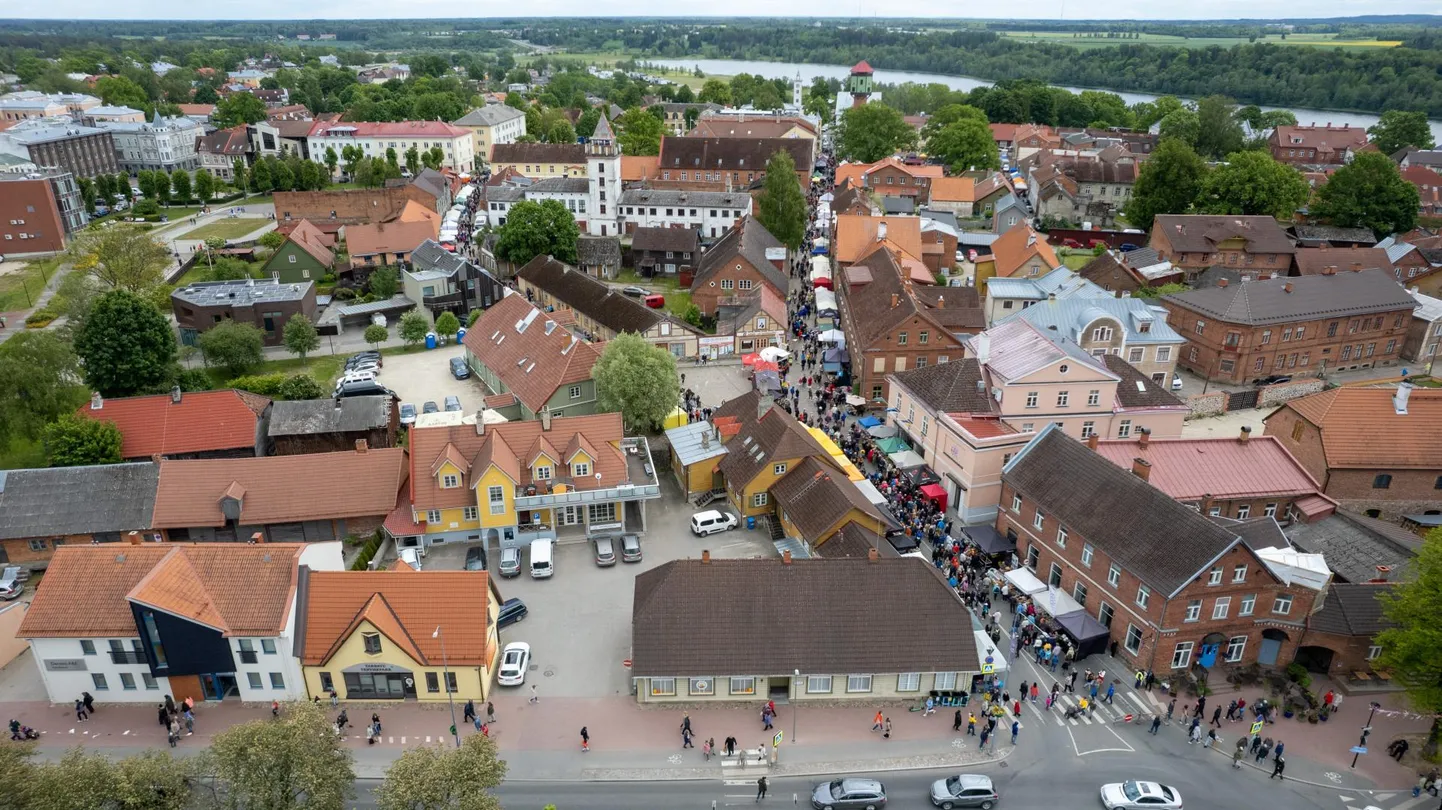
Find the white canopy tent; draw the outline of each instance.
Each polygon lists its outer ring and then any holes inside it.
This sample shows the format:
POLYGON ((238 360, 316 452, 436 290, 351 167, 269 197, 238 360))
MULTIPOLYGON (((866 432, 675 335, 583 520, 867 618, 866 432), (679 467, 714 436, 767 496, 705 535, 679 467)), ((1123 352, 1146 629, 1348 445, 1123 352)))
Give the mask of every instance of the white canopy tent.
POLYGON ((889 458, 898 469, 903 470, 924 466, 926 462, 924 458, 913 450, 906 450, 901 452, 890 454, 889 458))
POLYGON ((819 288, 815 290, 815 297, 816 307, 818 312, 835 312, 837 309, 837 302, 835 294, 830 290, 823 288, 819 288))
POLYGON ((1005 572, 1003 576, 1011 585, 1025 595, 1032 596, 1048 591, 1048 586, 1025 568, 1017 568, 1005 572))
POLYGON ((829 329, 822 332, 818 338, 821 342, 828 343, 834 343, 845 344, 845 335, 843 331, 836 329, 829 329))
POLYGON ((1040 593, 1033 596, 1033 603, 1037 609, 1055 618, 1079 611, 1084 611, 1083 607, 1070 596, 1054 586, 1047 586, 1046 593, 1040 593))

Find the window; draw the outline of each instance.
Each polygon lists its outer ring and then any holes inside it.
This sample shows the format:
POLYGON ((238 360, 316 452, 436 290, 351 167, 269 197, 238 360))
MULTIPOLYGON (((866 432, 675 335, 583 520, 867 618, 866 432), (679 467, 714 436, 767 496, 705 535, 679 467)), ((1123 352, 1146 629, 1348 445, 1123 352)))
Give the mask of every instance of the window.
POLYGON ((45 550, 47 546, 47 541, 43 539, 31 539, 28 544, 31 551, 39 552, 45 550))
POLYGON ((1128 624, 1124 643, 1127 651, 1135 655, 1139 652, 1143 636, 1142 631, 1134 625, 1128 624))
MULTIPOLYGON (((1018 495, 1014 495, 1012 500, 1011 509, 1014 512, 1019 512, 1022 505, 1022 498, 1018 495)), ((1442 479, 1438 480, 1442 482, 1442 479)))
POLYGON ((1092 341, 1107 342, 1111 340, 1113 335, 1113 329, 1110 327, 1102 326, 1094 329, 1092 333, 1092 341))
POLYGON ((1289 594, 1280 594, 1275 597, 1272 612, 1279 615, 1285 615, 1289 614, 1292 607, 1293 600, 1293 596, 1289 594))
POLYGON ((779 477, 785 474, 788 466, 784 463, 778 463, 773 465, 773 474, 779 477))
POLYGON ((1082 426, 1081 437, 1084 438, 1089 438, 1095 434, 1095 421, 1084 421, 1082 426))
POLYGON ((1171 347, 1167 346, 1162 347, 1157 347, 1156 352, 1156 361, 1160 363, 1169 362, 1170 360, 1171 347))
POLYGON ((908 333, 904 331, 898 333, 897 338, 897 346, 903 346, 907 345, 908 341, 908 333))
POLYGON ((582 395, 582 387, 578 385, 574 385, 569 388, 569 395, 570 399, 579 399, 582 395))
POLYGON ((1219 620, 1226 619, 1229 613, 1230 601, 1230 597, 1219 597, 1214 603, 1214 607, 1212 615, 1212 620, 1219 620))
POLYGON ((957 672, 940 672, 935 674, 934 679, 934 688, 941 690, 949 690, 956 688, 957 678, 957 672))
POLYGON ((146 690, 158 690, 158 684, 154 677, 149 672, 142 672, 141 675, 142 682, 146 690))
POLYGON ((263 682, 260 674, 255 672, 248 672, 247 676, 249 688, 253 690, 259 690, 263 689, 263 682))
POLYGON ((572 478, 582 478, 589 475, 591 471, 589 462, 574 462, 572 465, 572 478))
POLYGON ((1190 659, 1193 647, 1193 642, 1188 641, 1178 643, 1175 648, 1171 663, 1172 669, 1186 669, 1190 663, 1190 659))
POLYGON ((1195 622, 1199 620, 1200 616, 1202 603, 1201 600, 1190 600, 1187 605, 1184 622, 1195 622))
POLYGON ((1230 359, 1225 359, 1220 361, 1219 366, 1219 371, 1226 373, 1230 373, 1234 371, 1235 367, 1235 361, 1230 359))
POLYGON ((1246 564, 1234 566, 1232 581, 1234 583, 1245 583, 1248 567, 1246 564))
POLYGON ((379 654, 381 651, 381 638, 379 634, 367 633, 363 635, 364 651, 368 654, 379 654))
POLYGON ((467 506, 463 508, 463 520, 470 522, 477 522, 479 517, 478 507, 472 506, 467 506))
POLYGON ((1090 567, 1092 562, 1094 549, 1091 543, 1084 543, 1081 554, 1081 561, 1084 566, 1090 567))
POLYGON ((688 692, 692 695, 710 695, 714 694, 714 680, 711 678, 690 678, 688 681, 688 692))
POLYGON ((1142 362, 1144 354, 1144 348, 1135 347, 1128 350, 1128 362, 1134 364, 1142 362))
POLYGON ((1034 391, 1032 392, 1028 392, 1026 399, 1026 408, 1034 408, 1038 406, 1038 393, 1034 391))
POLYGON ((426 686, 427 692, 433 693, 437 693, 440 691, 438 674, 434 672, 427 672, 425 675, 426 686))
POLYGON ((872 688, 872 675, 849 675, 847 679, 847 687, 846 691, 849 693, 859 693, 870 692, 872 688))
POLYGON ((1146 585, 1139 586, 1134 602, 1137 606, 1146 609, 1149 603, 1150 591, 1146 585))
POLYGON ((1188 360, 1192 362, 1197 362, 1199 354, 1197 347, 1193 346, 1189 347, 1188 356, 1188 360))
POLYGON ((650 681, 650 693, 654 696, 666 696, 675 695, 676 691, 674 678, 652 678, 650 681))
POLYGON ((923 345, 928 344, 929 340, 929 331, 924 330, 919 332, 918 340, 919 344, 923 345))
POLYGON ((722 279, 720 283, 720 288, 724 290, 729 290, 734 289, 734 281, 730 279, 722 279))
POLYGON ((1236 517, 1238 519, 1247 519, 1250 515, 1250 504, 1243 504, 1238 506, 1236 517))
POLYGON ((426 513, 426 522, 429 523, 436 524, 440 523, 442 516, 440 510, 428 510, 426 513))
POLYGON ((1109 585, 1114 588, 1118 586, 1119 582, 1120 570, 1119 566, 1115 564, 1111 564, 1109 567, 1107 579, 1109 585))
POLYGON ((755 693, 755 677, 731 677, 729 689, 731 695, 751 695, 755 693))
POLYGON ((1060 526, 1057 531, 1056 540, 1058 547, 1065 548, 1068 535, 1067 529, 1063 526, 1060 526))
POLYGON ((1198 320, 1195 324, 1195 334, 1199 335, 1203 335, 1205 330, 1205 321, 1198 320))
POLYGON ((1223 571, 1221 567, 1215 567, 1209 572, 1208 581, 1208 585, 1212 586, 1221 584, 1222 581, 1223 571))
POLYGON ((504 487, 499 485, 488 486, 487 493, 490 514, 495 515, 501 515, 505 513, 506 509, 504 494, 504 487))
POLYGON ((910 692, 919 691, 920 681, 920 673, 902 673, 897 676, 897 686, 896 688, 898 692, 910 692))
POLYGON ((829 675, 813 675, 807 677, 807 694, 828 694, 832 692, 832 677, 829 675))
POLYGON ((1379 645, 1370 645, 1365 660, 1372 661, 1380 657, 1383 648, 1379 645))
POLYGON ((1233 663, 1241 661, 1245 648, 1247 640, 1247 636, 1234 636, 1229 639, 1225 655, 1225 661, 1233 663))
POLYGON ((1069 391, 1060 391, 1057 396, 1057 407, 1067 407, 1069 400, 1069 391))
POLYGON ((83 655, 96 655, 96 649, 93 641, 82 639, 80 643, 83 655))
POLYGON ((1327 330, 1327 337, 1335 337, 1338 327, 1338 322, 1334 321, 1335 322, 1330 323, 1327 330))
POLYGON ((1062 567, 1056 562, 1051 562, 1049 569, 1048 583, 1054 587, 1060 587, 1062 579, 1062 567))
POLYGON ((751 500, 752 507, 763 507, 767 505, 769 501, 769 493, 762 491, 753 494, 751 500))
POLYGON ((1283 329, 1281 336, 1281 342, 1289 342, 1292 338, 1292 330, 1290 327, 1283 329))
POLYGON ((553 468, 549 465, 536 465, 534 472, 534 478, 538 480, 548 481, 552 479, 553 473, 553 468))
POLYGON ((1034 545, 1029 545, 1026 561, 1026 567, 1034 572, 1039 561, 1039 549, 1034 545))
POLYGON ((1239 616, 1248 616, 1253 615, 1256 598, 1255 593, 1241 598, 1239 609, 1239 616))
POLYGON ((285 688, 283 673, 273 672, 269 674, 270 685, 272 689, 281 690, 285 688))
POLYGON ((457 488, 459 485, 459 478, 457 475, 447 473, 442 476, 442 488, 457 488))
POLYGON ((1392 480, 1392 476, 1388 474, 1380 474, 1375 477, 1372 486, 1375 489, 1388 489, 1392 480))
POLYGON ((1099 404, 1100 394, 1099 390, 1093 390, 1089 391, 1087 402, 1088 406, 1095 406, 1099 404))
POLYGON ((261 639, 262 652, 265 654, 276 654, 276 646, 273 639, 261 639))
POLYGON ((1393 340, 1389 340, 1386 345, 1384 353, 1387 354, 1392 354, 1395 349, 1396 343, 1395 339, 1393 340))
POLYGON ((1113 620, 1114 610, 1109 604, 1102 602, 1099 607, 1098 620, 1103 626, 1110 628, 1113 620))
POLYGON ((1034 423, 1028 422, 1022 423, 1022 433, 1030 433, 1034 432, 1034 423))
POLYGON ((137 689, 133 673, 120 673, 120 677, 122 685, 122 689, 132 691, 137 689))
POLYGON ((1120 420, 1118 428, 1118 438, 1129 438, 1131 431, 1131 420, 1120 420))
POLYGON ((1272 335, 1271 330, 1263 330, 1261 334, 1259 344, 1262 345, 1270 344, 1272 335))
POLYGON ((1034 528, 1040 530, 1044 527, 1045 514, 1039 509, 1035 513, 1033 523, 1034 528))

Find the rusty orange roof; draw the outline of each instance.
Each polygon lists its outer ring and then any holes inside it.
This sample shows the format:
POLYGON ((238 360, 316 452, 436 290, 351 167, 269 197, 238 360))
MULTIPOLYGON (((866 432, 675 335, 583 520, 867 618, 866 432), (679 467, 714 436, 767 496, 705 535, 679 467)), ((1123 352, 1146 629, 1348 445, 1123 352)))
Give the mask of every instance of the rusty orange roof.
POLYGON ((992 253, 995 258, 996 277, 1012 277, 1034 257, 1039 257, 1046 266, 1042 273, 1055 269, 1062 264, 1044 237, 1025 224, 1020 224, 1007 231, 992 244, 992 253))
POLYGON ((1096 451, 1118 466, 1130 470, 1135 458, 1143 458, 1152 464, 1149 483, 1177 500, 1190 501, 1210 497, 1227 499, 1314 495, 1320 493, 1321 487, 1275 436, 1257 436, 1244 442, 1234 438, 1184 438, 1151 440, 1144 446, 1136 439, 1101 440, 1096 451))
POLYGON ((623 181, 644 182, 659 177, 659 168, 660 156, 623 156, 621 160, 621 173, 623 181))
POLYGON ((1332 468, 1399 469, 1436 469, 1442 466, 1442 433, 1436 426, 1442 423, 1442 390, 1417 388, 1410 391, 1405 414, 1397 413, 1393 400, 1396 389, 1341 387, 1293 400, 1284 406, 1319 428, 1327 466, 1332 468))
POLYGON ((303 576, 305 600, 298 608, 296 640, 301 647, 297 652, 304 665, 323 665, 358 628, 367 623, 421 666, 442 664, 441 641, 432 635, 439 626, 444 637, 446 661, 452 666, 490 666, 495 650, 488 645, 490 584, 487 572, 423 570, 418 572, 382 571, 304 571, 303 576))
POLYGON ((580 341, 562 326, 556 313, 543 313, 521 295, 511 294, 506 296, 482 314, 463 339, 466 349, 499 379, 503 386, 532 412, 539 412, 560 386, 578 383, 590 379, 592 368, 601 355, 596 344, 580 341))
POLYGON ((215 543, 130 545, 120 544, 61 546, 56 549, 17 636, 24 638, 134 636, 136 631, 131 602, 217 629, 227 636, 277 636, 288 622, 300 556, 307 545, 298 543, 256 544, 215 543))
POLYGON ((128 459, 149 458, 155 455, 179 455, 257 447, 260 419, 271 404, 271 399, 249 392, 230 389, 215 391, 183 393, 178 402, 173 402, 171 394, 95 400, 79 409, 76 414, 85 418, 114 422, 124 438, 120 455, 128 459))
POLYGON ((923 251, 920 227, 921 218, 912 216, 882 217, 858 214, 842 214, 837 217, 835 253, 839 264, 853 264, 872 252, 875 242, 884 241, 891 242, 895 248, 913 257, 922 257, 923 251), (880 235, 882 223, 886 225, 884 238, 880 235))
POLYGON ((934 202, 975 202, 975 179, 969 177, 938 177, 932 181, 929 199, 934 202))

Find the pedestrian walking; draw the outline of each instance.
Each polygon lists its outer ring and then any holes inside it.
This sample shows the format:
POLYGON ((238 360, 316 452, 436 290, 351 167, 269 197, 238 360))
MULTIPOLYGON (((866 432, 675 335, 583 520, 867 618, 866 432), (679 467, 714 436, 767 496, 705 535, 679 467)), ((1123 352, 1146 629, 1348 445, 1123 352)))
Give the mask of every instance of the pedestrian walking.
POLYGON ((1169 703, 1167 708, 1166 717, 1168 724, 1172 723, 1176 701, 1174 697, 1169 703))
POLYGON ((892 724, 888 716, 885 720, 883 735, 883 739, 889 739, 891 735, 892 728, 892 724))
POLYGON ((179 737, 179 726, 173 719, 167 724, 168 742, 170 747, 174 749, 177 745, 179 737))
POLYGON ((493 724, 496 722, 494 704, 488 701, 487 706, 487 720, 488 724, 493 724))
POLYGON ((1201 740, 1201 733, 1199 723, 1190 727, 1188 745, 1195 744, 1201 740))
POLYGON ((979 737, 979 751, 985 748, 990 732, 990 728, 984 728, 979 737))
POLYGON ((708 761, 711 754, 715 749, 715 745, 714 738, 708 738, 708 740, 703 743, 703 756, 706 761, 708 761))
POLYGON ((1278 755, 1274 762, 1274 768, 1269 777, 1269 781, 1273 777, 1284 780, 1283 772, 1284 772, 1286 760, 1278 755))
POLYGON ((1259 734, 1251 738, 1249 753, 1254 754, 1259 750, 1261 743, 1261 738, 1259 734))
POLYGON ((1203 742, 1204 749, 1210 749, 1211 745, 1218 740, 1214 729, 1209 727, 1206 739, 1203 742))
POLYGON ((338 703, 338 693, 333 689, 332 689, 329 696, 331 706, 333 709, 337 707, 338 703))
POLYGON ((477 717, 473 700, 467 700, 464 706, 463 713, 463 722, 471 722, 477 720, 477 717))
POLYGON ((1037 702, 1039 691, 1037 684, 1033 683, 1030 689, 1030 695, 1031 701, 1034 705, 1037 702))
POLYGON ((1244 737, 1234 749, 1232 760, 1232 767, 1239 770, 1242 766, 1241 761, 1246 751, 1246 742, 1244 737))
POLYGON ((1160 716, 1154 716, 1150 728, 1150 732, 1152 735, 1156 735, 1161 724, 1161 720, 1160 716))
POLYGON ((186 736, 193 736, 194 718, 193 713, 188 710, 184 714, 184 723, 186 731, 186 736))
POLYGON ((976 720, 974 713, 969 712, 967 720, 967 736, 975 736, 976 720))
POLYGON ((874 717, 873 725, 871 731, 876 732, 882 730, 884 719, 882 711, 877 711, 874 717))
POLYGON ((962 713, 958 708, 955 712, 954 717, 953 731, 960 731, 963 721, 962 713))
POLYGON ((766 797, 768 786, 768 782, 767 777, 763 776, 758 779, 757 784, 758 790, 755 801, 759 803, 760 800, 766 797))
POLYGON ((589 735, 587 727, 583 726, 580 731, 581 740, 582 740, 581 750, 584 752, 589 752, 589 735))
POLYGON ((82 692, 82 701, 85 709, 88 715, 92 715, 95 713, 94 704, 94 699, 89 692, 82 692))
POLYGON ((1284 745, 1283 741, 1278 740, 1275 747, 1274 752, 1274 757, 1277 759, 1281 759, 1283 755, 1284 745))
POLYGON ((1222 712, 1221 707, 1216 707, 1214 710, 1210 725, 1214 726, 1217 728, 1221 728, 1221 722, 1220 720, 1222 712))
POLYGON ((733 736, 728 736, 724 741, 724 747, 727 756, 732 756, 735 754, 736 738, 733 736))
POLYGON ((529 698, 529 704, 537 704, 539 699, 538 696, 537 687, 534 683, 531 687, 531 694, 529 698))
POLYGON ((158 716, 159 724, 163 727, 168 726, 169 720, 169 713, 164 704, 158 704, 158 716))
POLYGON ((935 713, 934 699, 932 697, 928 696, 926 700, 923 715, 925 717, 935 713))
POLYGON ((1019 721, 1013 720, 1011 727, 1011 743, 1014 747, 1016 744, 1020 728, 1019 721))
POLYGON ((272 719, 278 719, 279 715, 279 704, 277 700, 273 700, 271 705, 272 719))
POLYGON ((83 699, 76 699, 74 706, 76 715, 78 721, 83 722, 88 719, 88 715, 85 709, 83 699))
POLYGON ((694 748, 692 741, 692 731, 688 728, 683 728, 681 732, 683 743, 683 749, 688 748, 694 748))
POLYGON ((1112 705, 1115 692, 1115 684, 1108 684, 1105 698, 1105 702, 1112 705))

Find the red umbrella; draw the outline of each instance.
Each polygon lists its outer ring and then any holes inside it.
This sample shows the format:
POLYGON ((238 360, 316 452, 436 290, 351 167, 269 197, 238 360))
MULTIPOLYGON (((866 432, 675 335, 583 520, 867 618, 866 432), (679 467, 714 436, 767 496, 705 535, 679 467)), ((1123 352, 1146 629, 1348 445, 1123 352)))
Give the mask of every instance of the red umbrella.
POLYGON ((744 366, 750 366, 763 361, 759 354, 752 353, 744 355, 742 359, 744 366))

